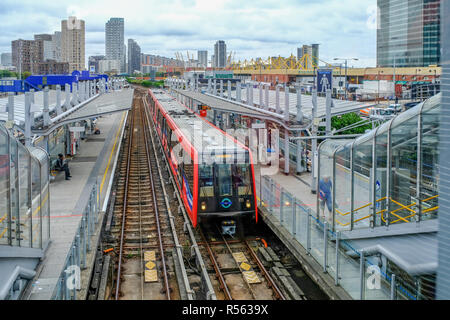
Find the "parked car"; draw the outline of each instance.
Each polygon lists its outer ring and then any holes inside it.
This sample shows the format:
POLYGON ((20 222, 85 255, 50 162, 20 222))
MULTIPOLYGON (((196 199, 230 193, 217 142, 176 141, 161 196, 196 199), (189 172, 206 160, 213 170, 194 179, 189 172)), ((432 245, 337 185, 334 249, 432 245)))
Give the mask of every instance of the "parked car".
POLYGON ((411 108, 416 106, 416 105, 420 103, 420 101, 416 101, 414 102, 406 103, 404 104, 405 110, 407 110, 411 108))

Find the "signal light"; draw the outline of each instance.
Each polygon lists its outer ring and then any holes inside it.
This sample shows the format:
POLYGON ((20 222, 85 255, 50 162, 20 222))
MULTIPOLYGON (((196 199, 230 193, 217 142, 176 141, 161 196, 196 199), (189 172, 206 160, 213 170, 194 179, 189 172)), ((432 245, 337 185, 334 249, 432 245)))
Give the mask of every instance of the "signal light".
POLYGON ((204 211, 206 210, 206 204, 203 200, 203 202, 201 202, 201 210, 204 211))
POLYGON ((250 200, 246 200, 246 208, 250 208, 251 207, 251 203, 250 200))

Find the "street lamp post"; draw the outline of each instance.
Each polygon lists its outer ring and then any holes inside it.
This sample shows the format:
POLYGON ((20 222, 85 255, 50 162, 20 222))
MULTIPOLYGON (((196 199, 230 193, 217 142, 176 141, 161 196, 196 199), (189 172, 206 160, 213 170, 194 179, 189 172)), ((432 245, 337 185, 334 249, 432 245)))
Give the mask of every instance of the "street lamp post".
POLYGON ((356 58, 334 58, 335 62, 337 60, 341 60, 345 61, 345 100, 347 100, 347 92, 348 90, 347 85, 348 87, 347 80, 347 70, 348 60, 352 60, 357 61, 360 59, 356 58))

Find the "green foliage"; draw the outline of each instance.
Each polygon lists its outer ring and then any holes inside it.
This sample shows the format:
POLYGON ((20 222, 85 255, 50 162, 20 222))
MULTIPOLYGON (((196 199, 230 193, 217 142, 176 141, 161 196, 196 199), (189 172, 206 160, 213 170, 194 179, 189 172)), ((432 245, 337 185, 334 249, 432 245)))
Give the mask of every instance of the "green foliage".
MULTIPOLYGON (((331 120, 331 123, 332 129, 338 130, 346 127, 361 121, 363 120, 360 116, 353 112, 338 116, 333 116, 331 120)), ((365 123, 367 124, 363 124, 355 128, 354 128, 337 133, 339 134, 360 134, 364 133, 367 129, 371 129, 371 124, 366 119, 365 123)))
POLYGON ((126 78, 128 82, 127 83, 140 85, 148 88, 152 87, 161 88, 164 86, 164 81, 162 80, 158 81, 144 80, 140 80, 136 79, 126 78))
POLYGON ((25 79, 29 77, 30 75, 31 77, 31 72, 23 72, 22 75, 22 79, 25 79))
MULTIPOLYGON (((338 130, 349 126, 357 123, 363 121, 362 123, 358 126, 354 128, 338 132, 337 135, 350 134, 363 134, 367 130, 372 128, 371 124, 366 119, 365 122, 358 114, 354 113, 348 113, 343 115, 335 116, 331 117, 331 124, 332 130, 338 130)), ((325 131, 325 127, 319 127, 319 130, 325 131)))
POLYGON ((12 72, 7 70, 0 70, 0 78, 5 78, 14 77, 16 76, 15 73, 12 72))
MULTIPOLYGON (((18 72, 14 72, 6 70, 0 70, 0 78, 15 78, 19 79, 19 74, 18 72)), ((31 74, 30 72, 23 72, 22 75, 22 79, 24 79, 28 78, 31 74)))

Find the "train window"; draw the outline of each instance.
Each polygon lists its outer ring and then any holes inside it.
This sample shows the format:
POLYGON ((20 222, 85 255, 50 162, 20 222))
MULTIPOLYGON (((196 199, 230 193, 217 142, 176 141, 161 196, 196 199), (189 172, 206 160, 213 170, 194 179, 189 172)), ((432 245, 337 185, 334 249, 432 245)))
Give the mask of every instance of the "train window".
POLYGON ((189 187, 191 195, 192 195, 194 176, 194 167, 193 162, 189 153, 184 150, 183 151, 183 160, 184 158, 183 164, 183 168, 185 176, 189 185, 189 187))
POLYGON ((232 176, 234 190, 237 190, 239 196, 246 195, 251 195, 252 193, 252 187, 250 177, 250 169, 251 167, 247 164, 236 164, 238 165, 233 165, 233 169, 232 176))
POLYGON ((166 120, 164 117, 162 120, 162 133, 166 135, 166 140, 167 138, 167 134, 166 130, 167 126, 166 120))
POLYGON ((157 119, 157 123, 159 128, 161 128, 161 122, 162 114, 160 110, 158 108, 157 119))
POLYGON ((169 148, 170 151, 172 146, 172 140, 171 142, 172 136, 172 130, 169 125, 168 127, 167 125, 167 141, 169 148))
POLYGON ((200 197, 212 197, 214 196, 213 175, 213 166, 209 165, 199 165, 199 177, 200 193, 200 197))
POLYGON ((170 128, 171 133, 172 131, 170 141, 171 143, 170 148, 173 149, 178 143, 178 138, 174 131, 173 132, 170 128))
POLYGON ((229 164, 216 164, 216 172, 217 184, 219 192, 219 196, 232 196, 233 194, 232 181, 231 169, 231 165, 229 164))

